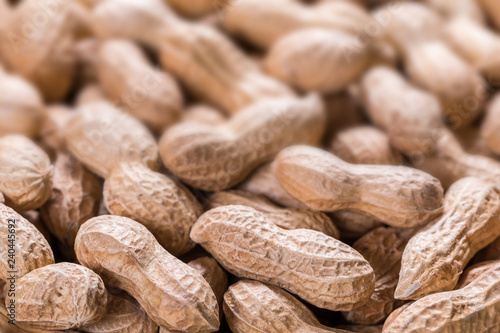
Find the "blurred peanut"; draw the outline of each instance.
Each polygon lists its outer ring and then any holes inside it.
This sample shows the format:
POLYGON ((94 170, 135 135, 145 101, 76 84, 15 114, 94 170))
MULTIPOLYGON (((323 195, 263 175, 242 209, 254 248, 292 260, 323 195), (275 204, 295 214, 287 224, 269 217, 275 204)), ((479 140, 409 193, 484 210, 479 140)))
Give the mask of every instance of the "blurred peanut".
POLYGON ((492 99, 487 107, 486 115, 482 123, 481 130, 481 135, 489 149, 496 154, 500 156, 500 119, 499 121, 500 113, 500 94, 496 94, 492 99))
POLYGON ((491 20, 498 30, 499 28, 500 30, 500 4, 495 0, 478 0, 478 2, 482 7, 484 11, 491 20))

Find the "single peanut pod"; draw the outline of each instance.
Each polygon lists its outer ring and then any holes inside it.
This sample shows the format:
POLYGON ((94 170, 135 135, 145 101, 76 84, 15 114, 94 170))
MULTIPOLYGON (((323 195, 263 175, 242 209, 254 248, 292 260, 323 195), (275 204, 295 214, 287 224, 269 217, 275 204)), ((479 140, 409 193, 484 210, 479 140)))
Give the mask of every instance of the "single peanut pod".
POLYGON ((107 178, 115 166, 122 162, 138 161, 154 170, 159 167, 158 154, 158 148, 154 138, 147 128, 136 119, 118 109, 106 102, 97 102, 81 105, 66 125, 66 140, 69 151, 89 169, 100 177, 107 178))
POLYGON ((32 271, 16 281, 16 290, 14 296, 8 294, 6 300, 7 306, 15 303, 16 311, 16 322, 21 328, 25 325, 36 329, 61 330, 75 328, 98 321, 105 313, 107 301, 107 293, 103 281, 98 275, 87 268, 79 265, 68 263, 59 263, 39 268, 32 271))
POLYGON ((393 310, 397 302, 394 297, 394 292, 398 283, 399 272, 401 267, 401 260, 405 247, 407 243, 417 230, 413 229, 400 229, 380 227, 368 233, 359 239, 353 244, 353 248, 363 255, 373 268, 375 273, 375 290, 369 301, 364 303, 360 306, 348 312, 343 313, 344 317, 350 322, 358 324, 372 325, 377 324, 384 320, 393 310))
POLYGON ((88 103, 103 102, 107 101, 107 98, 101 86, 97 84, 89 84, 80 90, 77 96, 75 104, 78 107, 88 103))
POLYGON ((494 241, 500 234, 500 190, 493 185, 473 177, 468 177, 458 181, 451 186, 446 195, 444 206, 445 214, 439 219, 431 223, 419 231, 408 243, 403 254, 399 282, 394 296, 399 299, 417 299, 433 293, 452 290, 455 286, 466 265, 478 251, 494 241))
POLYGON ((62 151, 58 153, 54 166, 54 173, 51 197, 41 209, 41 214, 46 226, 55 237, 61 242, 70 247, 74 247, 74 241, 81 225, 89 219, 97 215, 102 193, 102 188, 101 183, 97 177, 85 169, 82 164, 67 152, 62 151))
POLYGON ((285 190, 311 208, 323 211, 354 210, 370 215, 392 226, 399 227, 411 227, 424 225, 438 216, 442 213, 443 189, 437 179, 423 172, 410 168, 402 166, 354 165, 345 162, 334 155, 317 148, 305 146, 294 146, 285 149, 280 152, 274 162, 275 174, 285 190))
POLYGON ((432 323, 432 329, 436 332, 465 332, 484 333, 497 331, 500 324, 500 317, 498 313, 500 309, 500 266, 484 273, 466 287, 458 290, 433 294, 425 297, 408 306, 391 324, 384 328, 384 333, 412 333, 429 331, 429 317, 436 318, 432 323))
POLYGON ((319 28, 335 29, 355 34, 360 33, 370 22, 370 16, 363 8, 349 1, 336 1, 320 3, 311 6, 303 4, 296 0, 283 0, 264 3, 258 0, 241 0, 228 4, 227 9, 222 12, 224 27, 228 32, 242 38, 263 49, 268 49, 283 37, 297 30, 314 27, 319 28))
POLYGON ((144 225, 155 237, 158 242, 171 254, 178 256, 191 250, 195 245, 189 237, 190 229, 202 212, 201 206, 196 199, 185 187, 162 174, 153 171, 140 163, 122 163, 114 169, 104 184, 104 202, 107 209, 111 214, 128 217, 144 225))
POLYGON ((337 333, 347 333, 347 331, 338 329, 328 328, 320 324, 312 312, 304 305, 294 297, 282 289, 256 281, 248 280, 242 280, 231 286, 224 296, 224 312, 230 328, 235 333, 258 333, 262 332, 271 333, 294 333, 299 332, 322 333, 332 332, 337 333))
POLYGON ((270 50, 265 61, 265 69, 271 75, 303 91, 318 91, 322 93, 328 93, 337 92, 342 90, 359 78, 370 64, 373 51, 369 45, 358 50, 350 50, 349 46, 357 44, 356 36, 339 30, 320 28, 308 28, 291 33, 278 41, 270 50))
POLYGON ((5 240, 0 243, 0 280, 8 280, 13 283, 31 271, 44 266, 54 264, 54 257, 50 245, 38 229, 32 224, 12 209, 0 203, 0 235, 5 240), (12 279, 12 275, 15 275, 15 279, 12 279))
POLYGON ((425 3, 436 11, 442 16, 447 19, 453 19, 462 17, 473 21, 478 24, 485 25, 485 17, 481 9, 481 8, 476 0, 425 0, 425 3))
POLYGON ((14 71, 36 85, 46 100, 51 101, 59 101, 66 97, 74 79, 76 59, 73 47, 75 42, 74 34, 78 25, 78 3, 71 1, 65 1, 54 5, 51 0, 28 0, 22 2, 14 11, 4 27, 6 31, 0 39, 0 52, 6 65, 14 71))
POLYGON ((41 96, 35 87, 30 83, 21 77, 0 72, 0 90, 2 93, 0 96, 0 137, 11 134, 20 134, 34 139, 38 135, 40 128, 40 124, 45 116, 44 107, 41 96))
POLYGON ((499 237, 486 247, 477 253, 475 257, 474 258, 475 262, 478 262, 492 260, 500 260, 500 237, 499 237))
POLYGON ((306 206, 298 200, 294 198, 284 190, 274 174, 272 170, 272 163, 265 163, 259 167, 243 182, 238 185, 239 189, 258 195, 261 195, 266 197, 278 204, 285 207, 298 208, 305 208, 306 206))
POLYGON ((500 30, 500 5, 498 1, 492 0, 478 0, 478 4, 479 3, 483 9, 483 10, 491 20, 498 30, 499 28, 500 30))
POLYGON ((163 67, 180 81, 196 96, 230 114, 238 112, 243 108, 263 99, 284 96, 294 96, 294 92, 286 85, 263 73, 259 67, 245 54, 236 47, 227 37, 217 30, 202 25, 188 24, 176 24, 168 28, 163 35, 160 51, 161 62, 163 67))
POLYGON ((232 205, 212 209, 201 216, 191 230, 191 239, 202 246, 228 271, 239 277, 253 279, 281 287, 297 295, 313 305, 331 310, 350 310, 358 303, 367 300, 373 292, 374 280, 373 270, 360 254, 347 245, 320 232, 306 229, 285 230, 268 221, 264 215, 252 208, 244 206, 232 205))
POLYGON ((387 318, 384 323, 383 328, 384 329, 385 329, 390 326, 395 319, 407 308, 414 302, 409 302, 402 305, 393 311, 392 312, 387 318))
POLYGON ((234 116, 225 124, 216 126, 188 123, 176 125, 167 130, 160 141, 160 151, 163 162, 169 170, 186 183, 196 188, 211 191, 217 191, 229 188, 240 182, 261 163, 265 162, 284 147, 297 143, 316 144, 320 141, 324 128, 324 113, 322 104, 317 95, 311 95, 303 99, 291 98, 281 98, 262 100, 244 109, 234 116))
POLYGON ((446 27, 444 36, 446 41, 453 49, 457 53, 481 72, 488 82, 495 82, 500 79, 500 61, 497 56, 500 52, 500 38, 497 33, 478 23, 466 17, 458 17, 448 23, 446 27))
POLYGON ((359 126, 340 131, 331 143, 330 151, 348 163, 357 164, 395 165, 401 165, 403 161, 401 154, 392 147, 391 147, 388 135, 376 128, 371 126, 359 126))
POLYGON ((442 129, 437 139, 437 144, 434 152, 430 155, 422 159, 418 158, 412 161, 413 166, 430 174, 439 179, 444 188, 448 188, 454 182, 462 178, 470 176, 479 178, 491 183, 498 184, 500 175, 500 163, 494 159, 484 156, 476 155, 472 155, 465 152, 451 131, 442 129))
POLYGON ((230 1, 232 0, 194 0, 187 2, 183 0, 164 0, 168 4, 180 14, 189 18, 197 18, 206 15, 210 14, 212 12, 224 9, 225 5, 231 6, 230 1))
POLYGON ((425 155, 434 149, 436 135, 443 126, 439 101, 436 97, 414 86, 404 79, 396 70, 386 67, 375 67, 366 73, 361 82, 361 92, 366 111, 373 123, 386 131, 391 145, 406 155, 425 155))
POLYGON ((161 132, 166 128, 177 122, 180 118, 183 105, 183 98, 177 84, 170 75, 155 68, 151 65, 142 50, 132 42, 125 40, 111 40, 102 44, 98 52, 98 75, 101 86, 109 98, 117 103, 156 132, 161 132))
POLYGON ((500 94, 496 94, 489 103, 487 107, 486 115, 482 123, 481 130, 481 135, 489 149, 496 154, 500 155, 500 135, 499 131, 500 127, 500 122, 499 118, 500 114, 500 94))
POLYGON ((218 309, 216 298, 210 286, 196 270, 186 265, 163 249, 150 232, 142 225, 128 218, 110 215, 103 215, 87 221, 80 229, 75 244, 75 250, 79 261, 99 274, 108 286, 119 288, 127 292, 137 300, 151 318, 159 325, 171 330, 197 333, 217 331, 219 326, 218 309))
POLYGON ((358 238, 379 227, 384 225, 383 223, 369 215, 363 214, 357 211, 345 210, 341 210, 333 213, 328 213, 339 229, 342 236, 349 238, 358 238))
POLYGON ((470 284, 485 272, 500 267, 500 260, 494 260, 488 261, 478 263, 467 268, 461 276, 455 288, 456 289, 460 289, 470 284))
POLYGON ((81 327, 79 331, 87 333, 100 333, 104 332, 109 333, 158 333, 158 325, 152 321, 141 306, 136 301, 126 294, 124 292, 117 294, 108 293, 108 301, 105 314, 103 316, 100 320, 92 324, 81 327))
POLYGON ((206 124, 211 125, 220 125, 226 122, 227 118, 218 110, 208 105, 204 104, 197 104, 191 106, 186 109, 182 116, 181 122, 190 122, 206 124))
POLYGON ((6 204, 16 210, 21 211, 35 209, 39 208, 49 199, 51 190, 53 169, 47 154, 34 143, 26 137, 18 135, 9 135, 0 138, 0 192, 4 195, 6 204))
POLYGON ((211 209, 223 206, 232 205, 243 205, 254 209, 265 215, 266 220, 286 230, 307 229, 316 230, 334 238, 339 238, 339 232, 330 218, 323 213, 310 210, 306 208, 281 208, 263 197, 247 192, 235 190, 215 193, 209 198, 208 209, 211 209))

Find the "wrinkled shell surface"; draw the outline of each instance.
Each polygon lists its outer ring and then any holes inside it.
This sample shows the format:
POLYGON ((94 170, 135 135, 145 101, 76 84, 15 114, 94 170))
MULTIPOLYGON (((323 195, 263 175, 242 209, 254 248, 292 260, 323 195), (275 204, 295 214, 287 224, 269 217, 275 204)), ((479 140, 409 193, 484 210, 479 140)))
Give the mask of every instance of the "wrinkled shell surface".
POLYGON ((464 272, 460 277, 459 281, 454 289, 460 289, 468 285, 474 281, 485 272, 500 267, 500 260, 490 260, 492 261, 487 261, 476 264, 471 266, 466 270, 464 272))

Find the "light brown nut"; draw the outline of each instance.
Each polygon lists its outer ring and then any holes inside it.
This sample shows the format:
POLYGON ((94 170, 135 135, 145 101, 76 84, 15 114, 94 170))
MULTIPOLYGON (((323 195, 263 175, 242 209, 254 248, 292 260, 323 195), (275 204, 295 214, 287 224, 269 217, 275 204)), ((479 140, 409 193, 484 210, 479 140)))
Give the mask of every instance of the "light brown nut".
POLYGON ((143 122, 150 128, 160 133, 166 128, 177 122, 180 118, 183 105, 183 98, 176 82, 170 75, 153 67, 142 50, 131 41, 123 40, 111 40, 102 44, 98 51, 98 76, 101 86, 109 98, 131 114, 143 122))
POLYGON ((439 179, 445 189, 458 180, 469 176, 476 177, 495 184, 499 184, 500 170, 500 163, 494 159, 484 156, 476 155, 472 155, 465 152, 456 138, 450 130, 442 129, 437 141, 435 151, 430 155, 423 158, 418 158, 412 161, 413 166, 430 174, 439 179))
POLYGON ((484 273, 466 287, 458 290, 433 294, 425 297, 408 306, 391 324, 384 328, 384 333, 394 333, 398 332, 411 333, 428 331, 430 325, 435 332, 471 332, 478 333, 495 332, 500 325, 500 318, 497 314, 500 310, 500 266, 484 273), (430 324, 429 319, 430 317, 435 318, 430 324))
POLYGON ((482 6, 483 10, 491 20, 497 28, 500 28, 500 5, 498 1, 492 0, 478 0, 479 4, 482 6))
POLYGON ((362 237, 353 244, 353 248, 363 255, 373 268, 375 273, 375 289, 374 293, 369 301, 364 303, 360 306, 348 312, 343 313, 344 317, 350 322, 369 325, 377 324, 384 320, 393 310, 398 301, 394 300, 394 292, 397 286, 403 251, 407 243, 417 230, 413 229, 401 229, 380 227, 368 233, 362 237))
POLYGON ((189 262, 188 265, 193 268, 204 277, 204 278, 210 285, 217 299, 218 304, 222 306, 223 295, 226 291, 228 287, 228 279, 227 275, 217 262, 216 260, 207 256, 198 258, 189 262))
POLYGON ((253 194, 249 192, 233 190, 229 191, 215 193, 209 198, 208 209, 216 208, 221 206, 234 205, 243 205, 254 209, 265 215, 267 221, 273 223, 282 228, 287 230, 302 229, 309 229, 321 232, 333 238, 339 238, 339 232, 330 218, 323 213, 310 210, 306 208, 282 208, 272 203, 264 197, 253 194))
POLYGON ((189 123, 177 125, 167 130, 160 141, 160 151, 163 162, 169 170, 186 183, 196 188, 211 191, 223 190, 232 187, 241 181, 260 164, 270 159, 282 148, 297 143, 316 144, 320 141, 324 128, 324 115, 323 106, 317 95, 311 95, 303 99, 291 98, 280 98, 263 100, 246 108, 222 125, 216 126, 189 123))
POLYGON ((297 30, 313 27, 335 29, 351 33, 357 33, 366 27, 370 21, 370 16, 363 8, 349 1, 338 1, 326 2, 311 6, 305 5, 296 0, 283 0, 264 3, 258 0, 239 0, 229 4, 223 12, 223 20, 225 29, 234 35, 244 38, 260 48, 269 48, 281 38, 297 30))
POLYGON ((152 321, 141 306, 136 301, 126 294, 122 292, 123 293, 115 294, 109 293, 106 312, 100 320, 92 324, 83 326, 79 330, 86 333, 100 333, 104 332, 109 333, 158 333, 158 325, 152 321))
POLYGON ((52 105, 46 108, 46 116, 41 126, 39 140, 42 147, 48 154, 52 161, 56 160, 57 152, 65 149, 66 145, 65 141, 64 130, 66 123, 72 115, 72 112, 70 108, 61 104, 55 104, 57 105, 52 105))
POLYGON ((191 106, 186 109, 182 116, 182 122, 190 122, 206 124, 211 125, 219 125, 225 123, 227 119, 220 111, 208 105, 204 104, 196 104, 191 106))
POLYGON ((74 79, 76 58, 74 52, 74 33, 78 25, 78 12, 77 3, 73 1, 65 1, 55 4, 50 0, 26 0, 16 7, 5 26, 6 33, 0 37, 0 52, 7 66, 37 86, 46 100, 53 101, 62 100, 67 94, 74 79))
POLYGON ((9 135, 0 138, 0 192, 4 195, 6 204, 16 210, 20 211, 36 209, 43 205, 49 199, 51 191, 53 168, 46 153, 33 142, 24 136, 16 135, 9 135))
POLYGON ((43 236, 47 241, 50 244, 52 244, 53 238, 52 234, 48 231, 46 227, 41 218, 40 213, 38 210, 31 210, 27 211, 24 211, 19 214, 23 217, 36 227, 36 228, 43 236))
POLYGON ((414 302, 409 302, 402 305, 393 311, 392 312, 387 318, 384 323, 383 328, 384 329, 385 329, 390 326, 395 319, 407 308, 414 302))
POLYGON ((3 280, 10 278, 14 271, 17 279, 23 276, 33 270, 54 263, 54 258, 51 247, 44 237, 36 227, 12 209, 0 203, 0 235, 4 241, 0 242, 0 279, 3 280))
POLYGON ((475 262, 478 262, 492 260, 500 260, 500 237, 496 239, 490 244, 482 250, 478 252, 474 258, 475 262))
POLYGON ((253 279, 281 287, 297 295, 315 306, 332 310, 350 310, 358 303, 367 300, 373 292, 374 282, 373 270, 360 254, 347 245, 320 232, 306 229, 285 230, 268 221, 264 215, 250 207, 234 205, 212 209, 201 216, 191 230, 191 238, 197 243, 201 244, 223 267, 236 276, 253 279))
POLYGON ((265 69, 271 75, 303 91, 317 91, 323 93, 329 93, 341 91, 360 77, 365 69, 370 65, 373 52, 371 45, 354 51, 349 50, 349 46, 357 43, 357 36, 338 30, 319 28, 308 28, 299 30, 288 35, 278 41, 270 50, 265 61, 265 69))
POLYGON ((99 276, 87 268, 79 265, 68 263, 59 263, 39 268, 32 271, 16 281, 16 288, 15 295, 7 294, 6 305, 15 304, 17 325, 22 328, 24 325, 38 329, 55 330, 62 330, 75 328, 98 321, 106 311, 107 293, 103 281, 99 276))
POLYGON ((357 211, 343 210, 327 214, 332 218, 332 219, 340 230, 341 236, 349 238, 358 238, 364 235, 370 231, 375 229, 383 225, 383 223, 369 215, 363 214, 357 211))
POLYGON ((471 283, 479 277, 483 273, 496 268, 500 266, 500 260, 494 260, 490 261, 486 261, 471 266, 461 275, 459 280, 455 288, 456 289, 460 289, 465 287, 471 283))
POLYGON ((80 90, 76 99, 75 105, 78 107, 88 103, 103 102, 107 101, 107 98, 101 86, 97 84, 89 84, 80 90))
POLYGON ((356 164, 398 165, 401 165, 403 161, 401 154, 394 149, 390 144, 388 135, 376 128, 371 126, 359 126, 340 131, 331 143, 331 151, 337 156, 349 163, 356 164))
POLYGON ((107 209, 111 214, 128 217, 144 225, 155 237, 158 242, 172 255, 178 256, 187 252, 193 248, 195 244, 189 238, 190 229, 202 212, 201 206, 196 199, 185 187, 162 174, 152 171, 140 163, 123 163, 116 167, 104 184, 104 202, 107 209))
POLYGON ((433 293, 451 290, 455 287, 459 277, 465 267, 474 254, 495 240, 500 234, 500 190, 491 184, 472 177, 468 177, 460 180, 453 184, 446 194, 444 206, 444 215, 419 231, 409 242, 404 251, 398 285, 394 296, 399 299, 417 299, 433 293))
POLYGON ((231 286, 224 296, 224 310, 229 326, 234 333, 258 333, 262 332, 271 333, 292 333, 299 332, 322 333, 332 332, 341 333, 347 333, 347 331, 336 329, 328 328, 320 324, 314 315, 310 310, 294 297, 281 289, 276 287, 267 285, 257 281, 246 280, 242 280, 231 286))
POLYGON ((314 147, 304 146, 294 146, 286 148, 280 152, 274 162, 274 172, 284 189, 311 208, 323 211, 356 210, 376 218, 392 226, 399 227, 411 227, 423 225, 442 214, 443 190, 438 180, 423 172, 402 166, 362 165, 355 165, 347 163, 338 158, 334 155, 314 147))
POLYGON ((27 81, 19 76, 6 74, 0 71, 0 90, 2 93, 0 96, 0 137, 11 134, 20 134, 34 139, 38 134, 40 129, 40 125, 45 115, 43 103, 40 95, 36 88, 27 81))
POLYGON ((481 114, 486 94, 486 83, 475 68, 457 55, 442 41, 431 41, 411 45, 406 52, 405 59, 405 67, 409 77, 414 83, 436 95, 440 100, 443 113, 452 128, 460 128, 469 125, 481 114))
POLYGON ((494 82, 500 78, 500 62, 497 56, 500 52, 500 38, 495 32, 480 24, 466 17, 458 17, 447 24, 444 37, 446 41, 453 49, 457 53, 476 68, 484 75, 488 82, 494 82))
POLYGON ((142 225, 128 218, 110 215, 103 215, 87 221, 80 229, 75 244, 75 250, 79 261, 99 274, 108 286, 122 289, 135 298, 156 323, 168 329, 186 332, 212 332, 217 331, 219 324, 219 316, 216 298, 210 286, 196 270, 186 265, 163 249, 150 232, 142 225))
POLYGON ((66 140, 69 151, 90 170, 103 178, 107 178, 118 163, 125 162, 140 161, 152 169, 157 169, 159 165, 158 156, 158 148, 154 138, 147 128, 136 119, 116 108, 108 102, 96 102, 80 106, 68 122, 66 126, 66 140))
POLYGON ((294 198, 284 190, 274 174, 272 170, 272 163, 265 163, 259 167, 243 182, 238 185, 238 188, 251 193, 264 196, 276 203, 284 207, 301 208, 305 208, 306 206, 298 200, 294 198))
POLYGON ((361 82, 361 95, 368 115, 373 123, 386 131, 391 145, 406 155, 424 155, 433 150, 439 130, 443 125, 441 118, 441 109, 438 99, 433 95, 414 86, 407 81, 396 71, 388 67, 375 67, 366 73, 361 82))
POLYGON ((52 193, 50 198, 41 209, 41 214, 44 221, 45 225, 54 236, 61 242, 70 247, 74 247, 74 241, 80 226, 89 219, 97 215, 98 210, 102 194, 102 186, 100 180, 94 175, 85 169, 81 163, 68 153, 64 151, 60 151, 57 156, 54 166, 54 172, 52 189, 52 193))
POLYGON ((500 156, 500 136, 499 132, 500 126, 500 94, 496 94, 492 99, 487 107, 486 116, 482 123, 481 130, 481 135, 489 149, 496 154, 500 156))
POLYGON ((451 19, 463 17, 473 21, 478 24, 485 25, 485 16, 481 9, 477 1, 473 0, 425 0, 426 4, 447 19, 451 19))

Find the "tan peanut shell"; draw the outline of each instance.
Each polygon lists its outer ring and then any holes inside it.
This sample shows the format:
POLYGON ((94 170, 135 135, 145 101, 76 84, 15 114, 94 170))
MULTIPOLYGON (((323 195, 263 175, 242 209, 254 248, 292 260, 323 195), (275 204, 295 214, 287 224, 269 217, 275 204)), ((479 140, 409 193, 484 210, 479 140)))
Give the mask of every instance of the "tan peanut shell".
POLYGON ((4 73, 0 71, 0 90, 2 93, 0 96, 0 137, 11 134, 18 134, 33 138, 37 136, 40 130, 40 124, 45 116, 43 103, 40 95, 37 89, 30 83, 21 77, 4 73))
POLYGON ((48 242, 37 228, 23 217, 12 209, 0 203, 0 235, 3 240, 0 244, 0 279, 5 280, 11 276, 14 270, 17 278, 20 278, 35 269, 54 263, 54 256, 51 248, 48 242), (15 237, 9 236, 14 234, 15 237))
POLYGON ((373 292, 374 280, 373 270, 360 254, 347 245, 320 232, 305 229, 285 230, 268 221, 264 215, 252 208, 244 206, 233 205, 212 209, 201 216, 191 230, 191 238, 197 243, 202 245, 223 267, 236 276, 253 279, 281 287, 297 295, 308 302, 319 307, 334 310, 350 310, 358 303, 367 300, 373 292))
POLYGON ((401 165, 403 161, 401 154, 390 145, 390 141, 388 135, 382 131, 372 126, 359 126, 340 131, 331 143, 331 152, 348 163, 357 164, 399 165, 401 165))
POLYGON ((494 159, 484 156, 469 154, 465 152, 456 138, 450 130, 442 129, 438 137, 435 151, 430 155, 422 159, 417 159, 413 161, 413 166, 430 174, 439 179, 445 189, 456 181, 465 177, 474 177, 497 184, 500 177, 500 163, 494 159))
POLYGON ((82 164, 67 152, 62 151, 58 153, 54 166, 54 172, 52 190, 51 196, 41 209, 41 214, 45 225, 54 236, 61 242, 68 246, 73 247, 74 243, 79 227, 89 219, 97 215, 98 210, 102 194, 102 186, 100 180, 94 175, 84 168, 82 164))
POLYGON ((493 260, 489 261, 485 261, 471 266, 464 271, 454 289, 460 289, 468 285, 478 278, 482 274, 487 271, 500 267, 500 260, 493 260))
POLYGON ((51 191, 53 168, 46 153, 28 138, 18 135, 9 135, 0 138, 0 192, 4 195, 6 204, 16 210, 20 211, 36 209, 43 205, 49 199, 51 191))
POLYGON ((323 211, 356 210, 374 217, 392 226, 399 227, 413 227, 425 224, 442 214, 443 190, 438 180, 423 172, 402 166, 358 165, 349 164, 341 160, 334 155, 314 147, 302 146, 287 147, 279 153, 274 162, 275 174, 285 190, 311 208, 323 211))
POLYGON ((349 1, 335 1, 319 3, 312 6, 306 5, 296 0, 280 0, 267 3, 257 0, 240 0, 229 4, 223 12, 223 21, 225 29, 232 34, 244 38, 260 48, 269 48, 281 38, 297 30, 313 27, 335 29, 351 33, 357 33, 365 27, 370 21, 370 16, 363 8, 349 1))
POLYGON ((310 28, 299 30, 288 35, 276 42, 270 50, 266 58, 264 67, 269 74, 286 83, 303 91, 317 91, 323 93, 331 93, 341 91, 360 77, 365 69, 370 65, 373 53, 371 46, 364 47, 358 50, 350 50, 349 46, 357 44, 356 36, 339 30, 320 28, 310 28))
POLYGON ((204 278, 210 285, 216 297, 221 311, 222 311, 223 294, 227 291, 228 287, 228 279, 227 275, 217 262, 216 260, 210 257, 206 256, 195 259, 189 262, 188 265, 193 268, 204 277, 204 278))
POLYGON ((154 138, 144 125, 134 118, 107 102, 95 102, 80 106, 76 112, 66 124, 66 140, 69 151, 90 170, 103 178, 107 178, 115 166, 120 162, 139 161, 153 169, 157 169, 159 165, 158 156, 158 148, 154 138))
POLYGON ((216 298, 210 286, 196 270, 186 265, 163 249, 150 232, 142 225, 128 218, 110 215, 103 215, 87 221, 80 229, 75 244, 75 250, 79 261, 99 274, 108 286, 122 289, 135 298, 151 318, 159 325, 171 330, 175 330, 187 332, 216 332, 219 326, 218 309, 216 298))
POLYGON ((474 258, 475 262, 478 262, 492 260, 500 260, 500 237, 496 238, 493 242, 477 253, 475 257, 474 258))
POLYGON ((487 107, 486 115, 482 123, 481 130, 481 135, 485 142, 487 147, 493 152, 498 155, 500 155, 500 136, 499 132, 500 128, 500 123, 499 119, 500 113, 500 94, 496 94, 489 103, 487 107))
POLYGON ((310 210, 306 208, 280 208, 265 198, 248 192, 242 191, 235 190, 215 193, 209 198, 208 209, 211 209, 223 206, 232 205, 243 205, 254 209, 265 215, 267 221, 273 223, 282 228, 287 230, 302 229, 309 229, 318 231, 334 238, 339 238, 339 232, 328 216, 323 213, 310 210))
POLYGON ((441 118, 441 109, 439 101, 435 96, 414 86, 406 80, 396 71, 388 67, 376 67, 366 72, 361 81, 361 93, 364 105, 368 116, 375 125, 380 127, 387 133, 391 145, 406 155, 424 155, 433 150, 439 130, 443 125, 441 118))
POLYGON ((463 17, 474 22, 478 24, 484 25, 485 21, 485 16, 480 6, 476 0, 425 0, 425 2, 428 6, 432 8, 442 16, 447 19, 452 20, 455 18, 463 17))
POLYGON ((397 302, 394 297, 394 292, 398 282, 399 273, 401 266, 401 259, 405 246, 416 230, 412 229, 401 229, 380 227, 362 236, 353 244, 353 248, 363 255, 373 268, 375 273, 375 290, 370 300, 364 303, 360 306, 348 312, 343 313, 345 318, 352 323, 372 325, 377 324, 384 320, 393 310, 397 302))
POLYGON ((15 296, 8 295, 6 302, 7 306, 15 300, 16 314, 16 323, 21 327, 32 327, 36 329, 61 330, 75 328, 98 321, 105 314, 107 299, 107 292, 101 278, 96 274, 87 268, 79 265, 68 263, 59 263, 35 269, 16 281, 16 287, 15 296))
POLYGON ((258 333, 262 332, 271 333, 294 333, 299 332, 322 333, 332 332, 341 333, 347 333, 347 331, 336 329, 328 328, 320 324, 314 315, 310 310, 294 297, 282 289, 256 281, 248 280, 242 280, 231 286, 224 296, 224 312, 230 328, 235 333, 258 333))
POLYGON ((149 169, 140 163, 122 163, 114 169, 104 184, 104 202, 107 209, 111 214, 128 217, 144 225, 155 237, 158 242, 170 253, 176 256, 186 253, 193 248, 194 244, 189 237, 190 229, 202 212, 201 206, 193 195, 183 186, 164 175, 149 169))
POLYGON ((395 319, 407 308, 414 302, 409 302, 402 305, 393 311, 392 312, 387 318, 384 323, 383 328, 384 329, 390 326, 395 319))
POLYGON ((190 122, 207 124, 212 125, 217 125, 225 123, 227 119, 220 111, 208 105, 204 104, 196 104, 191 106, 186 109, 182 116, 181 122, 190 122))
POLYGON ((141 49, 131 41, 123 40, 111 40, 102 44, 98 51, 98 75, 101 86, 109 98, 143 122, 150 128, 157 132, 161 132, 166 128, 180 120, 183 103, 183 98, 177 84, 170 75, 153 67, 141 49))
POLYGON ((180 124, 167 130, 160 141, 160 153, 165 166, 184 182, 196 188, 211 191, 223 190, 233 186, 241 181, 260 164, 268 160, 281 149, 289 145, 298 143, 315 144, 320 141, 324 128, 324 115, 323 106, 317 95, 311 95, 303 99, 289 98, 266 99, 249 106, 230 119, 227 123, 217 126, 190 123, 180 124))
POLYGON ((413 303, 400 313, 392 323, 384 328, 384 333, 394 333, 398 332, 405 333, 424 332, 431 328, 434 332, 465 332, 484 333, 497 331, 500 324, 500 318, 497 314, 500 310, 500 266, 484 273, 466 287, 458 290, 433 294, 425 297, 413 303), (432 317, 432 322, 428 319, 432 317))
POLYGON ((41 215, 39 211, 37 210, 32 210, 28 211, 24 211, 19 214, 23 217, 36 227, 37 230, 42 234, 49 244, 52 244, 53 239, 53 235, 49 232, 42 220, 40 215, 41 215))
POLYGON ((87 103, 102 102, 108 101, 106 96, 105 93, 100 85, 96 83, 92 83, 94 84, 89 84, 81 89, 78 94, 76 98, 75 105, 79 107, 87 103))
POLYGON ((66 1, 55 4, 50 0, 28 0, 22 2, 12 13, 5 25, 6 32, 0 38, 0 51, 6 66, 36 85, 46 100, 51 101, 60 101, 65 97, 71 87, 75 72, 76 59, 73 48, 75 39, 73 34, 76 30, 78 25, 78 3, 71 1, 66 1))
POLYGON ((500 5, 497 1, 493 0, 480 0, 478 1, 481 6, 482 6, 483 10, 490 18, 494 25, 498 28, 500 28, 500 5))
POLYGON ((444 206, 444 215, 422 229, 410 240, 403 253, 399 282, 394 296, 399 299, 417 299, 430 294, 438 292, 452 290, 455 286, 461 273, 474 254, 495 240, 500 234, 500 191, 493 185, 471 176, 458 181, 451 186, 446 195, 444 206))
POLYGON ((141 306, 133 299, 125 293, 108 293, 108 301, 105 313, 100 320, 92 324, 86 325, 80 328, 80 332, 91 333, 100 333, 104 332, 109 333, 158 333, 158 325, 152 321, 141 306))

